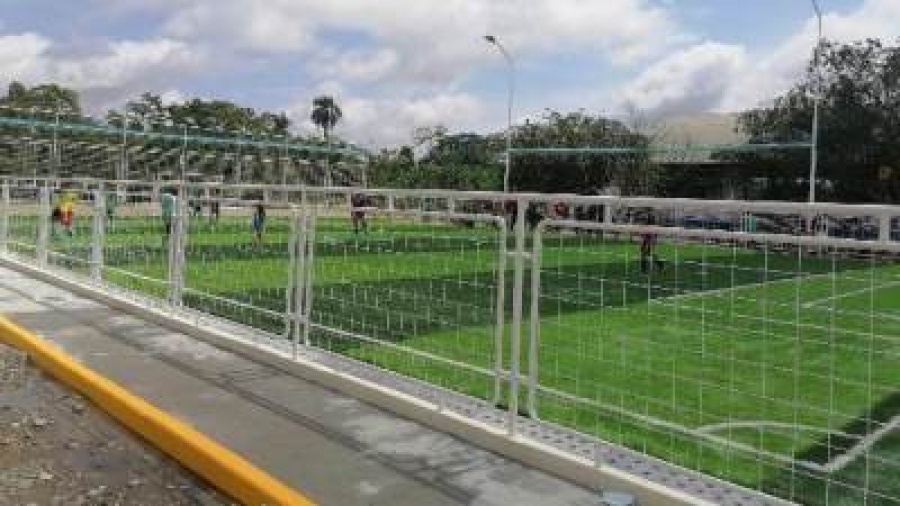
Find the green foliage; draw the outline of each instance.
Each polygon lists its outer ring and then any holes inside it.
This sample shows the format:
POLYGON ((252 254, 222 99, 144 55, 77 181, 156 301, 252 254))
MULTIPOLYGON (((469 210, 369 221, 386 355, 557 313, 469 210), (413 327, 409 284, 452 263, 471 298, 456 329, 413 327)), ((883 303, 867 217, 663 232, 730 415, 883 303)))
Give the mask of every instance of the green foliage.
MULTIPOLYGON (((807 79, 776 100, 772 107, 748 111, 740 116, 740 127, 754 143, 807 141, 813 119, 814 98, 821 83, 820 136, 819 140, 820 174, 826 183, 819 182, 822 200, 858 202, 896 201, 900 196, 900 146, 896 141, 900 136, 900 46, 885 47, 880 40, 869 40, 848 44, 825 42, 820 48, 821 73, 816 69, 815 60, 809 66, 807 79)), ((781 187, 806 176, 797 158, 803 154, 782 154, 764 161, 757 156, 744 158, 766 167, 775 179, 781 177, 781 187)), ((805 197, 805 192, 793 197, 805 197)))
POLYGON ((502 189, 502 167, 496 165, 462 164, 441 164, 432 162, 420 163, 417 168, 410 158, 401 154, 396 156, 384 155, 377 157, 372 167, 371 184, 376 187, 398 188, 441 189, 495 191, 502 189))
MULTIPOLYGON (((150 93, 144 93, 137 99, 127 102, 125 112, 129 117, 129 125, 152 125, 159 124, 182 125, 191 125, 206 131, 243 132, 261 136, 287 136, 290 122, 285 113, 274 113, 241 106, 232 102, 221 100, 204 100, 196 98, 180 104, 164 105, 160 96, 150 93)), ((106 117, 109 122, 117 126, 122 124, 123 113, 118 111, 110 111, 106 117)))
POLYGON ((321 96, 313 99, 313 108, 311 114, 311 121, 323 130, 323 138, 328 141, 330 133, 337 124, 342 119, 342 111, 335 101, 332 96, 321 96))
MULTIPOLYGON (((550 156, 526 154, 515 155, 510 185, 517 190, 569 193, 594 193, 603 188, 615 186, 624 194, 650 194, 655 184, 655 173, 645 153, 623 155, 595 154, 550 156)), ((592 116, 581 111, 564 114, 549 110, 539 122, 528 122, 515 130, 514 144, 518 148, 572 147, 616 147, 641 148, 650 145, 650 138, 630 129, 622 122, 598 116, 592 116)))
POLYGON ((44 84, 36 86, 30 88, 19 82, 14 81, 9 85, 6 97, 0 98, 0 105, 22 109, 36 109, 45 115, 52 111, 59 111, 68 115, 77 115, 81 113, 81 107, 78 94, 75 90, 55 84, 44 84))
MULTIPOLYGON (((506 145, 506 132, 483 135, 464 133, 449 135, 442 126, 426 130, 417 130, 414 136, 417 145, 428 143, 430 148, 417 165, 411 147, 405 146, 396 151, 382 153, 375 161, 372 182, 379 186, 410 188, 441 188, 471 190, 502 190, 506 145)), ((604 187, 615 186, 628 194, 647 194, 657 187, 659 175, 646 154, 616 155, 545 155, 518 153, 514 155, 511 182, 512 190, 569 193, 595 193, 604 187)), ((514 147, 519 148, 573 147, 646 147, 651 143, 649 138, 633 131, 621 122, 598 116, 591 116, 582 111, 565 114, 549 110, 541 120, 517 127, 514 132, 514 147)))

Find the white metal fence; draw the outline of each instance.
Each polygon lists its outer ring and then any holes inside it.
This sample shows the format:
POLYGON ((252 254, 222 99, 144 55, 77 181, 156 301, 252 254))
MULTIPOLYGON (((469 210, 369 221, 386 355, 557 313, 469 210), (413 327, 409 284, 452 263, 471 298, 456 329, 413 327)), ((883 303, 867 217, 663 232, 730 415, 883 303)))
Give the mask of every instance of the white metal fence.
POLYGON ((536 419, 782 498, 808 504, 900 504, 900 243, 894 242, 899 207, 696 201, 548 195, 210 185, 156 185, 132 182, 8 180, 4 183, 0 235, 2 250, 39 265, 74 271, 101 284, 127 289, 173 309, 184 308, 256 328, 299 349, 325 350, 504 408, 509 435, 526 435, 536 419), (59 206, 73 213, 64 224, 54 217, 59 206))

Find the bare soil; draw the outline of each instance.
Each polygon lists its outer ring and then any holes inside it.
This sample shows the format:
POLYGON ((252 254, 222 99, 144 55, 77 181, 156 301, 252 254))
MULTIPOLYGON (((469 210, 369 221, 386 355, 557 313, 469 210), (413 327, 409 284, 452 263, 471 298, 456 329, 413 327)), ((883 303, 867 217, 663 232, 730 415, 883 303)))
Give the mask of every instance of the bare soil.
POLYGON ((30 364, 25 355, 0 344, 0 506, 180 506, 185 505, 222 506, 234 504, 193 474, 128 431, 90 403, 47 376, 30 364))

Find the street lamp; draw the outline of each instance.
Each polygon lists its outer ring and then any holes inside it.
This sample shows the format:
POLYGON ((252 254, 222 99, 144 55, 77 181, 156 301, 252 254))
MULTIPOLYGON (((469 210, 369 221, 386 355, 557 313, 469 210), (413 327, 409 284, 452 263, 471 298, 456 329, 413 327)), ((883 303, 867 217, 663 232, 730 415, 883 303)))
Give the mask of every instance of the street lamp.
POLYGON ((813 115, 812 132, 811 161, 809 187, 809 203, 812 204, 816 202, 816 181, 818 165, 818 147, 820 106, 822 90, 822 79, 820 65, 820 53, 823 41, 823 31, 822 12, 817 0, 811 0, 812 5, 818 20, 818 36, 814 56, 815 88, 813 91, 814 111, 813 115))
POLYGON ((52 163, 52 172, 51 177, 58 177, 60 167, 61 163, 59 147, 58 131, 60 126, 60 121, 61 107, 58 99, 55 101, 54 120, 52 154, 53 158, 52 163))
POLYGON ((120 181, 124 181, 128 178, 129 164, 127 148, 128 146, 128 130, 129 122, 134 116, 133 112, 125 110, 122 115, 122 142, 120 171, 116 178, 120 181))
POLYGON ((188 143, 189 137, 189 128, 197 128, 195 120, 189 117, 184 119, 184 123, 182 125, 182 152, 180 162, 180 181, 184 182, 186 180, 187 172, 188 143))
POLYGON ((495 36, 487 35, 484 40, 496 47, 504 58, 508 65, 508 122, 506 136, 506 162, 504 178, 504 193, 509 192, 509 181, 511 169, 512 149, 512 127, 515 86, 515 62, 510 54, 495 36))

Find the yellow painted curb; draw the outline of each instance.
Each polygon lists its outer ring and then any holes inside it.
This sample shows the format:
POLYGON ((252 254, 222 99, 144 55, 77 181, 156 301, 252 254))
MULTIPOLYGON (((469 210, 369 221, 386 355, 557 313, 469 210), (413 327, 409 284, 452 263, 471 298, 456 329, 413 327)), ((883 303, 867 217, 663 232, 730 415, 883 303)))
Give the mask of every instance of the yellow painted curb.
POLYGON ((51 344, 20 327, 4 317, 0 317, 0 340, 29 354, 39 367, 84 395, 121 423, 235 499, 249 506, 316 506, 312 502, 218 443, 81 364, 51 344))

